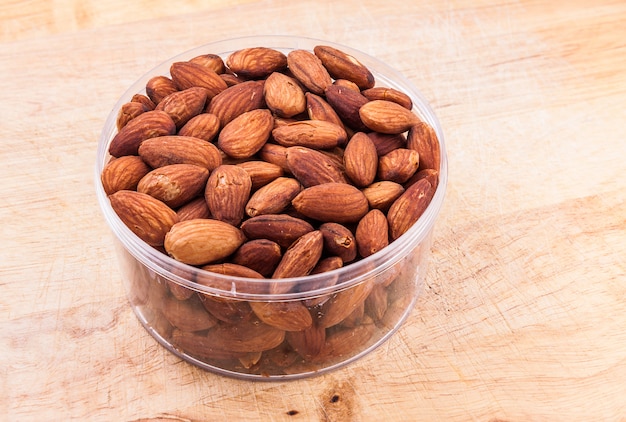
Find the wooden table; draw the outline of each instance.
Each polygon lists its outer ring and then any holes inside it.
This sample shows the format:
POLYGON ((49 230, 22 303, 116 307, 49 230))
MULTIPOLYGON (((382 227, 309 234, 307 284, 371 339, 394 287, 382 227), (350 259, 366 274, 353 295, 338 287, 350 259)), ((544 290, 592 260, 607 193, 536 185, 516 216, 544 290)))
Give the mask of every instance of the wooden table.
POLYGON ((626 61, 626 2, 605 0, 499 2, 456 0, 316 1, 258 0, 152 2, 35 0, 0 4, 0 214, 2 241, 0 252, 0 414, 8 420, 109 420, 440 421, 555 421, 626 420, 626 61), (329 374, 300 381, 269 383, 240 381, 214 375, 179 360, 156 343, 137 321, 125 299, 109 230, 98 208, 94 187, 94 166, 97 140, 107 114, 123 91, 146 71, 170 56, 211 41, 247 35, 276 33, 327 39, 370 53, 399 70, 420 89, 436 111, 446 135, 450 167, 448 193, 434 236, 433 253, 425 291, 407 322, 392 339, 362 360, 329 374))

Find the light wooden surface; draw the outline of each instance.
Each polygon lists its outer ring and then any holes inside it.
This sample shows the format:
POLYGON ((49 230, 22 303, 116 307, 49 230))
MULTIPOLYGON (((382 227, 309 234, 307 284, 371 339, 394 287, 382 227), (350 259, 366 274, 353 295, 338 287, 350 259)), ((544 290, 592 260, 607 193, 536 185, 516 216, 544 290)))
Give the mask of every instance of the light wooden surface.
POLYGON ((622 1, 519 1, 419 0, 303 1, 272 0, 196 1, 22 1, 11 0, 0 3, 0 222, 0 419, 9 421, 46 420, 136 420, 409 421, 609 421, 626 420, 626 107, 626 4, 622 1), (253 34, 292 34, 332 40, 361 50, 387 62, 413 81, 436 110, 446 135, 450 165, 448 194, 436 231, 426 289, 410 318, 397 334, 378 350, 348 367, 317 378, 286 383, 254 383, 227 379, 198 369, 169 354, 144 331, 127 304, 113 252, 111 235, 98 208, 93 186, 96 140, 114 102, 134 80, 164 59, 207 42, 253 34))

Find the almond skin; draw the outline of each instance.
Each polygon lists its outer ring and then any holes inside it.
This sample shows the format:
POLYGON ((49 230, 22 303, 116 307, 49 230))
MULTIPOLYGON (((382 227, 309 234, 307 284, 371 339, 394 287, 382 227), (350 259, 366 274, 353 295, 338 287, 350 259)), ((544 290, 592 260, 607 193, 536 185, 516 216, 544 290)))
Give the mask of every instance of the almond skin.
POLYGON ((137 186, 137 191, 147 194, 162 201, 171 208, 176 208, 188 202, 203 191, 210 173, 206 168, 190 164, 173 164, 155 169, 146 174, 139 182, 137 186))
POLYGON ((390 236, 391 240, 395 240, 403 234, 416 222, 426 209, 429 204, 434 192, 430 183, 427 179, 422 179, 409 187, 391 206, 387 215, 390 231, 390 236))
POLYGON ((266 79, 264 87, 264 94, 266 103, 269 109, 276 115, 280 117, 289 118, 301 113, 305 111, 306 107, 306 101, 304 93, 302 89, 296 80, 282 73, 274 72, 266 79))
POLYGON ((191 265, 203 265, 218 261, 230 255, 245 241, 245 237, 239 229, 227 223, 211 219, 195 219, 180 222, 173 225, 165 237, 164 246, 167 253, 178 261, 191 265))
POLYGON ((331 222, 346 223, 357 222, 368 212, 369 208, 367 200, 361 191, 351 185, 343 183, 327 183, 314 186, 305 189, 296 196, 292 202, 292 204, 297 211, 306 216, 322 222, 331 222))
POLYGON ((366 103, 359 109, 359 116, 366 127, 373 131, 390 134, 397 134, 405 132, 412 126, 417 124, 421 121, 418 116, 401 105, 391 101, 381 100, 374 100, 366 103))
POLYGON ((125 190, 121 190, 109 196, 112 208, 128 228, 140 238, 151 246, 162 246, 166 235, 178 220, 175 212, 162 202, 148 195, 134 191, 125 190))
POLYGON ((285 54, 275 49, 264 47, 251 47, 238 50, 230 54, 226 60, 226 64, 230 70, 239 76, 249 79, 260 79, 269 75, 273 72, 284 70, 287 66, 287 58, 285 54))
POLYGON ((274 119, 270 111, 266 109, 256 109, 244 113, 238 116, 228 123, 220 132, 217 145, 223 151, 229 156, 236 159, 249 158, 258 152, 267 141, 274 126, 274 119))
POLYGON ((367 135, 361 132, 354 134, 346 146, 343 157, 344 166, 347 175, 354 184, 359 187, 364 187, 372 184, 376 176, 378 167, 378 156, 375 145, 367 135))
POLYGON ((137 155, 140 144, 147 139, 167 135, 173 135, 176 131, 176 126, 170 115, 163 111, 153 110, 141 114, 130 121, 114 136, 109 146, 109 152, 112 156, 117 157, 128 155, 137 155))
POLYGON ((368 68, 352 56, 340 50, 329 46, 319 45, 314 48, 314 54, 319 57, 323 64, 328 70, 329 74, 335 79, 345 79, 354 82, 361 90, 374 87, 375 82, 375 78, 368 68))
POLYGON ((245 214, 245 206, 248 202, 251 190, 251 180, 247 172, 243 169, 234 165, 221 165, 211 173, 207 182, 204 194, 207 203, 212 216, 218 220, 226 222, 234 226, 238 226, 245 214))
POLYGON ((312 53, 306 50, 293 50, 288 53, 287 58, 288 66, 294 77, 310 91, 318 95, 323 95, 326 88, 332 84, 331 77, 319 58, 312 53))
POLYGON ((153 168, 174 164, 193 164, 212 170, 222 164, 222 157, 220 152, 216 146, 203 140, 194 137, 173 135, 152 138, 145 141, 139 147, 138 152, 142 159, 153 168))
POLYGON ((120 190, 135 190, 139 182, 151 169, 140 157, 132 155, 114 159, 105 166, 101 174, 101 181, 106 194, 110 195, 120 190))

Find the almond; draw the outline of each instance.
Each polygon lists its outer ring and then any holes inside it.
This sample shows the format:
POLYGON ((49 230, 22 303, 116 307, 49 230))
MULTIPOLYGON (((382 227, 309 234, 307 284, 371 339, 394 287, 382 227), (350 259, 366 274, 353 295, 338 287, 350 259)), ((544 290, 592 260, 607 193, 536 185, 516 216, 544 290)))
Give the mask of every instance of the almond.
POLYGON ((319 151, 305 147, 298 146, 287 148, 287 163, 292 174, 304 187, 308 187, 329 182, 348 183, 344 175, 343 168, 338 162, 329 156, 319 151))
POLYGON ((296 179, 285 177, 280 177, 257 190, 250 198, 245 208, 246 214, 251 217, 264 214, 278 214, 284 211, 290 205, 293 198, 300 192, 302 188, 300 184, 296 179))
POLYGON ((360 108, 370 101, 360 93, 348 88, 336 85, 331 85, 325 90, 326 99, 336 112, 345 124, 354 130, 359 131, 369 131, 369 128, 364 124, 360 115, 360 108))
POLYGON ((420 157, 417 151, 405 148, 398 148, 381 157, 380 157, 378 165, 378 179, 390 181, 402 184, 415 174, 419 166, 420 157))
POLYGON ((345 183, 327 183, 314 186, 305 189, 296 196, 292 202, 292 204, 297 211, 310 218, 323 222, 330 222, 347 223, 359 221, 368 211, 368 203, 363 193, 353 186, 345 183))
POLYGON ((284 74, 278 72, 274 72, 266 79, 264 87, 264 94, 266 103, 269 109, 277 116, 287 118, 292 117, 305 111, 306 107, 306 101, 304 93, 302 89, 296 80, 284 74))
POLYGON ((401 184, 390 181, 379 181, 361 190, 367 199, 370 208, 380 209, 381 211, 386 212, 394 201, 404 192, 405 188, 401 184))
MULTIPOLYGON (((232 299, 227 299, 217 296, 206 294, 198 294, 203 306, 209 313, 222 322, 229 324, 238 324, 244 321, 247 321, 255 317, 247 301, 232 299)), ((196 281, 201 284, 205 284, 206 277, 201 277, 196 281)), ((215 280, 212 276, 209 280, 215 280)))
POLYGON ((407 137, 407 148, 417 151, 419 153, 420 161, 420 170, 429 169, 433 169, 439 171, 440 167, 440 149, 437 135, 431 126, 425 122, 420 122, 410 128, 407 137))
POLYGON ((221 92, 227 89, 227 85, 223 79, 212 69, 201 64, 188 61, 186 62, 174 62, 170 67, 171 78, 180 91, 195 87, 202 88, 206 94, 206 98, 210 100, 221 92))
POLYGON ((319 314, 321 315, 318 321, 319 325, 325 327, 331 327, 340 323, 352 313, 357 307, 361 306, 373 288, 374 284, 369 281, 364 281, 355 286, 334 294, 327 302, 323 304, 319 314))
POLYGON ((402 92, 392 88, 384 87, 374 87, 362 91, 362 96, 363 95, 370 100, 382 100, 391 101, 396 103, 400 105, 409 110, 412 110, 413 105, 410 97, 406 94, 402 92))
POLYGON ((340 50, 329 46, 319 45, 314 48, 314 53, 319 58, 330 74, 335 79, 346 79, 355 83, 361 90, 371 88, 375 85, 375 80, 373 75, 368 68, 352 56, 340 50))
POLYGON ((325 329, 314 324, 304 330, 300 331, 292 331, 286 333, 286 339, 290 346, 305 359, 310 360, 320 353, 324 345, 326 338, 326 331, 325 329))
POLYGON ((265 277, 270 277, 274 271, 279 262, 282 257, 281 247, 275 242, 268 239, 254 239, 246 242, 238 249, 232 257, 232 263, 250 268, 265 277))
POLYGON ((162 201, 171 208, 176 208, 188 202, 202 192, 209 176, 209 172, 206 168, 190 164, 173 164, 155 169, 146 174, 139 182, 137 186, 137 191, 151 196, 162 201))
POLYGON ((379 251, 384 248, 389 244, 388 235, 388 224, 387 219, 384 213, 377 209, 373 209, 366 214, 359 222, 356 229, 355 234, 358 252, 361 257, 365 258, 379 251))
POLYGON ((109 152, 112 156, 117 157, 128 155, 137 155, 140 144, 147 139, 167 135, 173 135, 176 131, 176 126, 170 115, 163 111, 155 110, 145 112, 128 122, 113 138, 109 146, 109 152))
POLYGON ((331 77, 319 58, 309 51, 305 50, 293 50, 288 53, 287 58, 288 66, 294 77, 308 89, 315 94, 319 95, 323 95, 327 87, 333 83, 331 77))
POLYGON ((255 160, 247 161, 237 164, 237 165, 245 170, 251 178, 252 186, 252 190, 255 190, 284 175, 283 169, 279 166, 270 162, 255 160))
POLYGON ((247 172, 243 169, 234 165, 221 165, 211 173, 207 182, 204 195, 210 211, 213 218, 226 222, 234 226, 238 226, 244 216, 245 210, 245 206, 248 202, 251 190, 251 180, 247 172))
POLYGON ((321 120, 330 122, 342 127, 343 123, 340 118, 330 104, 325 99, 318 95, 309 92, 305 93, 306 105, 306 110, 310 120, 321 120))
POLYGON ((170 208, 162 202, 148 195, 134 191, 125 190, 121 190, 109 196, 112 208, 127 227, 141 239, 152 246, 162 246, 166 235, 177 221, 176 213, 170 208))
POLYGON ((388 306, 388 293, 386 287, 382 284, 376 284, 372 290, 365 301, 365 312, 372 317, 373 320, 377 321, 381 320, 384 316, 387 310, 388 306))
POLYGON ((178 261, 191 265, 202 265, 221 260, 231 254, 245 241, 245 237, 239 229, 221 221, 210 219, 195 219, 179 222, 173 225, 165 237, 164 247, 168 254, 178 261))
POLYGON ((376 147, 377 153, 379 157, 385 155, 394 150, 398 148, 406 148, 407 141, 404 134, 385 134, 377 132, 369 132, 368 135, 376 147))
POLYGON ((208 68, 212 70, 219 75, 225 72, 226 68, 223 59, 218 55, 209 53, 196 56, 189 60, 189 62, 195 63, 208 68))
POLYGON ((343 157, 344 166, 347 175, 354 184, 359 187, 364 187, 373 183, 377 174, 378 162, 378 157, 375 145, 365 133, 359 132, 354 134, 346 146, 343 157))
POLYGON ((143 177, 151 170, 140 157, 132 155, 120 157, 109 162, 104 168, 101 174, 101 181, 106 194, 110 195, 120 190, 135 190, 139 181, 143 177))
POLYGON ((257 317, 266 324, 285 331, 300 331, 311 327, 313 320, 309 311, 300 301, 262 302, 250 301, 250 306, 257 317))
POLYGON ((147 95, 152 102, 156 105, 164 98, 174 92, 178 91, 178 88, 174 82, 169 78, 165 76, 160 75, 150 78, 146 84, 146 91, 147 95))
POLYGON ((329 222, 321 225, 319 229, 323 236, 324 240, 324 251, 330 255, 335 255, 339 257, 346 263, 353 261, 356 257, 357 253, 357 246, 355 237, 351 231, 346 227, 338 223, 329 222))
POLYGON ((197 298, 198 304, 195 305, 185 301, 181 301, 170 297, 164 299, 161 308, 162 313, 171 325, 183 331, 189 331, 187 332, 206 330, 212 328, 218 323, 217 319, 207 312, 202 306, 197 298))
POLYGON ((200 218, 210 218, 210 212, 206 203, 204 197, 200 197, 190 201, 181 207, 176 211, 179 221, 182 221, 200 218))
POLYGON ((208 332, 208 336, 212 338, 213 342, 222 346, 228 350, 235 352, 246 352, 263 351, 271 349, 278 346, 283 342, 285 335, 284 331, 268 325, 256 320, 251 320, 237 324, 235 327, 223 326, 218 326, 208 332))
POLYGON ((245 281, 235 279, 225 280, 215 278, 200 276, 196 282, 205 286, 226 291, 232 294, 236 293, 259 294, 267 293, 267 287, 265 283, 260 283, 256 281, 254 279, 264 279, 263 275, 252 269, 245 266, 229 262, 218 264, 211 264, 203 266, 202 269, 209 272, 235 277, 242 278, 253 279, 253 280, 245 281))
POLYGON ((228 123, 221 131, 218 138, 218 147, 228 155, 233 158, 248 158, 257 153, 267 141, 274 125, 274 119, 270 111, 266 109, 256 109, 244 113, 238 116, 228 123))
POLYGON ((231 71, 242 77, 250 79, 259 79, 267 76, 274 72, 287 68, 287 58, 284 53, 277 50, 265 47, 252 47, 238 50, 230 54, 226 60, 226 64, 231 71))
POLYGON ((371 324, 363 324, 353 328, 348 328, 336 331, 327 336, 323 347, 318 355, 311 359, 314 362, 321 362, 330 359, 345 359, 350 356, 354 355, 357 351, 365 348, 367 343, 373 336, 377 329, 375 325, 371 324))
POLYGON ((370 129, 377 132, 392 134, 396 134, 405 132, 412 126, 417 124, 421 121, 419 117, 411 111, 401 105, 391 101, 383 100, 374 100, 366 103, 359 109, 359 115, 363 123, 370 129))
POLYGON ((216 115, 220 122, 220 126, 223 127, 236 117, 248 111, 265 107, 263 92, 264 81, 247 81, 227 88, 211 100, 206 111, 216 115))
POLYGON ((134 94, 131 99, 131 102, 136 102, 141 103, 144 107, 146 111, 155 110, 153 109, 157 106, 156 105, 148 96, 141 94, 134 94))
POLYGON ((220 151, 215 145, 200 139, 194 137, 173 135, 156 137, 144 141, 139 148, 138 152, 142 159, 153 168, 174 164, 193 164, 212 170, 222 164, 222 157, 220 151))
POLYGON ((219 120, 215 115, 207 113, 202 113, 193 117, 178 130, 178 135, 183 136, 187 136, 197 138, 209 142, 213 141, 220 129, 219 120))
POLYGON ((433 189, 436 189, 438 185, 439 173, 437 170, 430 168, 425 168, 427 169, 420 170, 409 179, 404 185, 407 187, 413 184, 422 179, 427 179, 431 184, 433 189))
POLYGON ((192 118, 198 115, 203 111, 207 97, 204 89, 195 87, 175 92, 162 99, 162 101, 156 106, 156 110, 161 110, 167 112, 179 129, 192 118))
POLYGON ((296 146, 302 146, 317 149, 329 149, 345 143, 347 137, 347 133, 342 127, 330 122, 319 120, 306 120, 304 121, 298 121, 275 128, 272 132, 272 136, 277 143, 285 147, 296 146))
POLYGON ((267 162, 279 167, 283 173, 289 173, 290 171, 287 161, 287 147, 271 143, 266 143, 261 149, 258 154, 259 158, 267 162))
MULTIPOLYGON (((306 233, 299 238, 287 249, 272 276, 272 278, 277 279, 306 276, 310 273, 320 259, 323 248, 323 238, 320 231, 317 230, 306 233)), ((282 282, 277 282, 270 286, 271 293, 276 294, 287 293, 292 289, 293 285, 282 282)))
POLYGON ((427 179, 422 179, 409 187, 390 207, 387 217, 389 223, 391 240, 395 240, 403 234, 416 222, 426 209, 429 204, 434 192, 430 183, 427 179))
POLYGON ((150 110, 141 103, 137 102, 128 102, 121 106, 117 116, 116 125, 118 131, 122 129, 129 121, 141 114, 150 110))
POLYGON ((305 234, 314 230, 313 226, 304 220, 285 214, 269 214, 253 217, 244 221, 241 225, 241 229, 248 239, 267 239, 275 242, 284 248, 288 248, 293 242, 305 234))

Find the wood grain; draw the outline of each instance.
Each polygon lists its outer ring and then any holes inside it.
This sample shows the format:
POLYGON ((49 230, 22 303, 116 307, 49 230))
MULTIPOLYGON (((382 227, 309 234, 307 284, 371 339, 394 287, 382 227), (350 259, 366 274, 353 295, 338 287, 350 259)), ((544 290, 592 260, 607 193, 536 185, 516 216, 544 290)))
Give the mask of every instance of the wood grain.
POLYGON ((391 420, 569 421, 626 421, 626 313, 626 181, 624 177, 626 149, 626 3, 619 1, 468 1, 324 1, 248 0, 196 2, 108 2, 53 1, 7 2, 0 4, 0 178, 2 234, 0 253, 0 413, 8 420, 195 420, 350 421, 391 420), (313 379, 281 383, 254 383, 219 377, 184 363, 161 347, 137 322, 124 296, 111 235, 98 208, 93 186, 96 144, 105 119, 116 100, 133 81, 164 59, 207 42, 239 36, 270 33, 311 36, 346 44, 382 59, 409 78, 423 93, 439 116, 446 138, 450 168, 448 194, 436 229, 426 286, 416 308, 399 332, 376 351, 347 367, 313 379))

